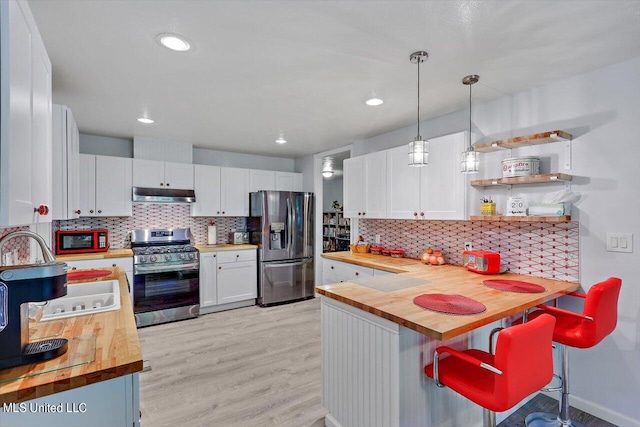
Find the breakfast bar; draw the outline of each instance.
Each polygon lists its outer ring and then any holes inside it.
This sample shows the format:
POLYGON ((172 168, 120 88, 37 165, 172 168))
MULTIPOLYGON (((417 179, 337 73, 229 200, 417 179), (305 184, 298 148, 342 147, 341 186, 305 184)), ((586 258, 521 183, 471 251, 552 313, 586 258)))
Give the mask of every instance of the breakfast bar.
MULTIPOLYGON (((98 270, 106 274, 94 279, 68 280, 68 287, 72 288, 77 283, 95 280, 118 280, 121 307, 117 310, 39 322, 30 326, 30 333, 43 337, 58 337, 69 339, 69 350, 62 356, 40 363, 18 366, 0 371, 0 423, 3 427, 18 426, 22 427, 48 425, 81 426, 91 426, 139 425, 139 407, 138 376, 143 367, 142 354, 130 300, 127 282, 124 271, 117 267, 98 270), (74 344, 79 340, 85 344, 74 344)), ((88 277, 93 270, 76 270, 88 277)))
POLYGON ((397 274, 377 277, 369 277, 316 287, 322 298, 322 390, 323 404, 328 412, 325 425, 332 426, 366 425, 371 426, 398 426, 481 425, 482 409, 451 390, 438 388, 423 372, 424 366, 432 362, 434 349, 444 345, 461 350, 473 347, 487 349, 490 330, 498 326, 508 326, 510 319, 535 306, 555 299, 579 288, 580 284, 509 273, 491 276, 485 276, 470 272, 462 267, 448 265, 426 266, 417 261, 404 259, 402 263, 381 255, 342 253, 322 254, 325 259, 372 268, 397 274), (487 308, 482 313, 468 315, 446 314, 424 309, 413 302, 418 295, 437 293, 461 295, 483 304, 487 308), (482 282, 488 279, 516 280, 542 286, 545 290, 535 293, 508 292, 487 287, 482 282))

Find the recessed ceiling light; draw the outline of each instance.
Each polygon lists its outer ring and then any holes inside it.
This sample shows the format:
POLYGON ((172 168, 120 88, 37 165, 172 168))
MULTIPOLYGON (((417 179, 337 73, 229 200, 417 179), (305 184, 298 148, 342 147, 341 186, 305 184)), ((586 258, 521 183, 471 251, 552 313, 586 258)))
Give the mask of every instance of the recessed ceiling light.
POLYGON ((154 123, 154 120, 151 119, 146 117, 141 117, 137 119, 140 123, 146 124, 150 124, 154 123))
POLYGON ((288 142, 282 137, 280 137, 274 141, 279 144, 284 144, 288 142))
POLYGON ((190 50, 191 46, 189 42, 182 36, 176 34, 167 33, 163 34, 158 34, 157 39, 161 44, 169 49, 176 51, 183 52, 190 50))
POLYGON ((374 97, 365 101, 366 105, 373 106, 378 106, 383 104, 384 102, 382 99, 374 97))

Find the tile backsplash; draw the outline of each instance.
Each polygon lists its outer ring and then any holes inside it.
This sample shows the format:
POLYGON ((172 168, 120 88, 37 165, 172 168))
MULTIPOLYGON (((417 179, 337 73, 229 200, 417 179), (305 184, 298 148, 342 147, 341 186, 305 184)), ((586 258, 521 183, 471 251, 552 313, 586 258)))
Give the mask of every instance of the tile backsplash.
MULTIPOLYGON (((16 250, 17 258, 13 260, 15 264, 28 264, 30 261, 30 241, 32 240, 27 237, 16 237, 6 242, 0 249, 0 253, 2 257, 6 254, 16 250)), ((29 230, 28 226, 18 227, 0 228, 0 238, 12 232, 25 230, 29 230)), ((5 258, 0 258, 0 264, 5 265, 4 259, 5 258)))
POLYGON ((462 266, 462 253, 464 249, 464 242, 472 242, 473 249, 500 252, 501 262, 507 266, 511 272, 561 280, 579 281, 579 222, 566 222, 568 223, 467 221, 359 220, 359 233, 366 241, 374 242, 376 234, 380 236, 383 247, 404 249, 406 257, 417 258, 429 247, 441 250, 448 263, 462 266))
POLYGON ((216 235, 217 243, 229 243, 229 233, 234 229, 243 231, 246 227, 246 217, 190 217, 190 205, 175 204, 133 203, 133 215, 129 217, 117 217, 83 218, 72 220, 53 221, 52 232, 59 230, 94 229, 104 228, 109 231, 110 248, 124 248, 130 245, 128 231, 136 229, 159 228, 191 228, 193 235, 193 244, 207 244, 207 226, 212 220, 216 225, 216 235))

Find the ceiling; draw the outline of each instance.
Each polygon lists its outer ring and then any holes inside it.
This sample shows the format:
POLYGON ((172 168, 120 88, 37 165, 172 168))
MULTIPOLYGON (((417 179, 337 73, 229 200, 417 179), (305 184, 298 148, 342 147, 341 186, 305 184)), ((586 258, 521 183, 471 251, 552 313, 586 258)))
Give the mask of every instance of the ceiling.
POLYGON ((53 64, 53 101, 70 106, 82 133, 129 138, 137 135, 190 143, 197 147, 292 158, 324 151, 416 123, 416 66, 409 62, 410 53, 426 49, 430 57, 421 67, 422 120, 467 107, 468 87, 461 85, 461 78, 474 72, 482 77, 473 90, 475 104, 632 58, 640 55, 640 0, 576 1, 572 0, 528 1, 190 1, 29 0, 30 5, 53 64), (185 35, 196 48, 186 53, 172 52, 156 43, 155 36, 168 31, 185 35), (374 92, 386 102, 380 107, 368 107, 362 102, 374 92), (145 126, 135 119, 146 114, 156 122, 145 126), (288 143, 280 145, 273 142, 282 133, 288 143))

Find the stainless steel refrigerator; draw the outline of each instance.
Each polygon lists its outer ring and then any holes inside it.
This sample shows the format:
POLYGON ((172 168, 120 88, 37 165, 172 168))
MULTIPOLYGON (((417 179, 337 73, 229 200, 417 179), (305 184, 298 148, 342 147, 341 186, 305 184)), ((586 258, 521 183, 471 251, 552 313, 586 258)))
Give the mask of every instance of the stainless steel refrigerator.
POLYGON ((258 268, 259 288, 258 303, 264 306, 300 300, 313 297, 314 293, 314 277, 313 210, 314 200, 313 193, 278 191, 260 191, 250 194, 250 217, 248 223, 248 230, 251 235, 251 242, 258 245, 258 268))

